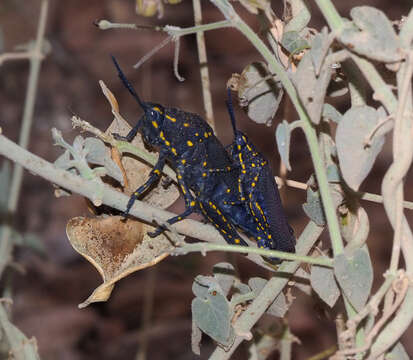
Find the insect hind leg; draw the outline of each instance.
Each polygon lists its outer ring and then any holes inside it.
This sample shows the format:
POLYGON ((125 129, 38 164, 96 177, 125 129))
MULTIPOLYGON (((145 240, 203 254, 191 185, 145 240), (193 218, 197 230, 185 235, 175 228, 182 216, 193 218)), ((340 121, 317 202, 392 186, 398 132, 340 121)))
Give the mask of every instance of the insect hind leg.
MULTIPOLYGON (((192 206, 188 208, 182 213, 181 214, 171 218, 166 221, 169 225, 172 225, 184 219, 194 212, 195 212, 195 208, 196 207, 192 206)), ((153 232, 149 232, 147 233, 150 237, 154 238, 154 237, 158 236, 166 230, 166 227, 163 225, 159 225, 153 232)))

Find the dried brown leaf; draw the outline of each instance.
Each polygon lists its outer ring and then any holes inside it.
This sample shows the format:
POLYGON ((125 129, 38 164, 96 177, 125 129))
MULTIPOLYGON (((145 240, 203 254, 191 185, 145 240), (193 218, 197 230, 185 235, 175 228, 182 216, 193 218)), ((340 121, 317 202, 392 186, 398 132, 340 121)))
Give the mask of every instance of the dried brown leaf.
POLYGON ((132 273, 154 265, 166 258, 173 248, 172 243, 165 235, 161 235, 154 239, 150 238, 146 233, 152 229, 152 227, 132 219, 123 220, 120 216, 92 218, 76 217, 69 221, 66 228, 67 235, 72 247, 84 257, 95 267, 102 277, 103 281, 83 303, 79 304, 80 309, 94 302, 105 301, 109 298, 116 282, 132 273))

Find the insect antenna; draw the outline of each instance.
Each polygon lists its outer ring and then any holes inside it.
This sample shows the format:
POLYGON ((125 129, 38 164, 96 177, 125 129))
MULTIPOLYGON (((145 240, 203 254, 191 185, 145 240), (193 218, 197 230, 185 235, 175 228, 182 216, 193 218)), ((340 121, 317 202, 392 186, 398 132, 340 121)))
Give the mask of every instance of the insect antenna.
POLYGON ((237 136, 237 132, 235 120, 234 110, 232 102, 231 89, 229 88, 227 88, 227 97, 226 104, 228 112, 230 116, 232 126, 234 134, 234 138, 235 137, 237 136))
POLYGON ((141 107, 145 110, 148 108, 147 104, 141 100, 134 88, 128 80, 123 72, 120 67, 115 57, 112 54, 112 60, 118 72, 118 75, 124 85, 128 90, 133 97, 134 97, 141 107))

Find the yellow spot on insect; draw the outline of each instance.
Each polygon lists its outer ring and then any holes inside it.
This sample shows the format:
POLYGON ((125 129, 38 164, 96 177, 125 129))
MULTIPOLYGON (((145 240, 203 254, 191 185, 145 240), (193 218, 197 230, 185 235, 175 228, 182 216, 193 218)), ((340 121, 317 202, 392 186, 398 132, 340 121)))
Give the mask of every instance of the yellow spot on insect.
POLYGON ((247 141, 245 136, 242 136, 242 139, 245 143, 247 141))
POLYGON ((182 164, 185 164, 186 162, 185 158, 184 160, 183 158, 181 161, 182 164))
POLYGON ((245 197, 241 197, 241 201, 245 201, 246 200, 245 197))
POLYGON ((175 148, 173 146, 171 149, 172 152, 176 157, 177 153, 177 152, 175 148))
POLYGON ((134 195, 136 196, 140 195, 136 192, 134 192, 134 195))
POLYGON ((231 189, 229 188, 227 188, 226 192, 229 193, 231 192, 231 189))
POLYGON ((212 204, 212 208, 215 209, 217 209, 215 204, 212 204))
POLYGON ((252 163, 251 166, 254 167, 256 166, 255 163, 252 163))
POLYGON ((212 203, 210 200, 208 203, 211 207, 212 203))
POLYGON ((268 239, 271 239, 272 237, 270 233, 268 236, 268 239))
POLYGON ((170 142, 167 140, 165 140, 165 144, 168 146, 170 146, 170 142))
POLYGON ((250 199, 252 199, 252 193, 250 193, 249 196, 250 199))
POLYGON ((195 133, 195 136, 199 136, 199 133, 195 133))
POLYGON ((161 136, 159 137, 163 140, 165 140, 165 137, 163 131, 161 131, 159 136, 161 136))
POLYGON ((261 240, 261 237, 259 236, 256 238, 259 240, 261 240))
POLYGON ((156 169, 155 168, 154 173, 159 175, 160 174, 160 170, 156 169))
POLYGON ((259 247, 262 249, 264 249, 264 246, 262 245, 259 247))
POLYGON ((240 150, 241 150, 241 145, 237 145, 237 149, 240 150))
POLYGON ((248 144, 246 145, 248 150, 251 151, 253 150, 251 148, 248 144))
POLYGON ((193 143, 189 140, 188 139, 187 144, 190 148, 191 147, 193 146, 193 143))
POLYGON ((178 216, 178 220, 182 220, 182 217, 180 216, 178 216))
POLYGON ((222 229, 222 233, 227 234, 227 232, 226 231, 222 229))
POLYGON ((157 112, 162 114, 162 112, 160 108, 155 106, 154 108, 153 106, 153 110, 157 111, 157 112))
POLYGON ((190 204, 190 206, 195 206, 195 201, 191 201, 190 204))
POLYGON ((232 235, 228 235, 228 238, 232 238, 232 235))
POLYGON ((207 162, 205 160, 203 163, 204 168, 205 167, 207 166, 207 162))
POLYGON ((206 177, 207 175, 207 173, 202 173, 202 177, 206 177))
POLYGON ((211 136, 212 136, 212 132, 208 132, 208 135, 211 136))
POLYGON ((234 242, 237 244, 241 243, 240 242, 240 239, 236 238, 235 240, 234 238, 234 242))
POLYGON ((254 181, 257 181, 258 180, 258 176, 255 176, 254 179, 254 181))
POLYGON ((156 121, 152 121, 152 125, 156 128, 158 128, 158 125, 156 121))
POLYGON ((226 169, 229 171, 231 170, 231 167, 229 166, 228 165, 226 169))
POLYGON ((243 168, 242 173, 245 174, 246 172, 245 168, 244 170, 243 168))
POLYGON ((250 186, 255 187, 256 185, 256 183, 254 182, 250 184, 252 185, 250 186))
POLYGON ((222 215, 221 211, 219 209, 215 210, 217 211, 218 215, 222 215))
POLYGON ((173 122, 176 122, 176 118, 174 118, 168 115, 166 115, 166 118, 173 122))
POLYGON ((177 178, 180 179, 182 179, 182 175, 178 174, 177 178))
POLYGON ((189 127, 189 123, 184 123, 183 126, 185 127, 189 127))
POLYGON ((204 135, 205 138, 209 138, 207 137, 209 136, 207 132, 205 132, 204 135))

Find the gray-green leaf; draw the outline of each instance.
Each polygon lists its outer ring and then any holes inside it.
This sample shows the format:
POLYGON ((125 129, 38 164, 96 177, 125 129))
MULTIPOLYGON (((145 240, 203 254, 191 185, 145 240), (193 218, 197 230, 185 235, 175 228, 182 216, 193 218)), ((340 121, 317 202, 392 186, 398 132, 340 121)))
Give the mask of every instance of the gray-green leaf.
POLYGON ((320 74, 321 67, 328 52, 331 42, 328 35, 328 30, 324 26, 320 33, 316 34, 313 39, 311 45, 310 53, 314 68, 317 76, 320 74))
POLYGON ((214 265, 213 270, 214 276, 216 279, 219 285, 222 290, 223 294, 227 296, 233 285, 235 280, 235 270, 233 266, 229 263, 223 262, 222 263, 218 263, 214 265))
POLYGON ((319 124, 323 108, 324 99, 331 76, 332 72, 331 67, 325 65, 317 78, 311 57, 311 56, 308 52, 301 60, 293 77, 293 81, 297 90, 298 94, 310 117, 312 122, 315 124, 319 124))
POLYGON ((323 111, 322 115, 325 119, 329 119, 333 121, 338 124, 341 121, 342 115, 339 111, 335 110, 337 109, 330 104, 326 103, 323 106, 323 111))
POLYGON ((382 149, 384 142, 384 137, 377 133, 373 136, 370 146, 366 146, 366 141, 377 124, 379 123, 381 114, 372 107, 363 105, 365 106, 354 107, 348 110, 343 116, 337 128, 336 137, 336 143, 341 172, 345 181, 353 190, 357 191, 359 187, 370 171, 378 154, 382 149))
POLYGON ((336 281, 334 277, 334 271, 330 268, 313 265, 311 268, 311 274, 310 279, 312 288, 318 295, 321 299, 331 307, 333 307, 338 299, 340 295, 340 291, 337 285, 336 281))
POLYGON ((278 150, 282 161, 286 167, 288 171, 291 171, 291 166, 289 161, 290 145, 291 132, 289 124, 285 119, 283 122, 279 124, 276 129, 276 141, 278 150))
POLYGON ((289 0, 287 1, 291 9, 291 19, 285 26, 284 32, 295 31, 299 32, 307 26, 311 18, 311 14, 308 7, 306 1, 302 0, 289 0))
POLYGON ((358 311, 362 309, 366 302, 370 294, 373 280, 373 272, 370 257, 366 248, 362 248, 355 251, 352 257, 346 257, 343 253, 336 256, 334 260, 334 270, 335 276, 346 297, 354 307, 358 311))
POLYGON ((284 33, 281 40, 281 44, 289 53, 294 54, 310 47, 307 41, 303 38, 301 36, 298 32, 294 31, 287 31, 289 32, 284 32, 284 33))
POLYGON ((325 226, 326 222, 324 211, 319 193, 312 190, 309 186, 307 189, 307 198, 306 203, 302 204, 303 209, 307 216, 319 226, 325 226))
POLYGON ((400 41, 394 30, 391 22, 382 11, 373 7, 365 6, 360 6, 352 9, 350 13, 354 24, 348 24, 338 36, 339 40, 350 49, 350 50, 374 60, 385 62, 394 62, 402 60, 402 52, 400 48, 400 41))
POLYGON ((6 211, 6 210, 9 194, 10 179, 11 173, 10 162, 7 160, 3 159, 2 165, 0 171, 0 211, 6 211))
POLYGON ((270 126, 281 101, 283 94, 283 89, 280 82, 276 81, 270 76, 270 74, 264 62, 254 62, 246 67, 241 74, 241 80, 238 93, 241 103, 246 103, 248 107, 247 111, 249 118, 260 124, 265 124, 270 126))
POLYGON ((410 360, 410 358, 401 342, 399 342, 391 349, 392 350, 385 355, 385 360, 410 360))
POLYGON ((231 323, 231 314, 228 301, 225 296, 220 293, 217 288, 211 287, 208 291, 205 298, 195 298, 192 302, 192 314, 195 324, 205 333, 220 344, 227 346, 233 341, 233 333, 231 323))

